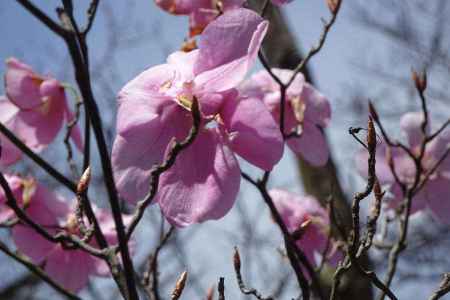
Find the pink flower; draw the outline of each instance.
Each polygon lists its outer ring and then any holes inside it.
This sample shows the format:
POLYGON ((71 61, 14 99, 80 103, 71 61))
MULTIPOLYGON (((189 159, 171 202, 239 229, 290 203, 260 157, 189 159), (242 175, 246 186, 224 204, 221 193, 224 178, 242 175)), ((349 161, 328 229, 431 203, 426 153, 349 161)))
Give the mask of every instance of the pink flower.
MULTIPOLYGON (((13 58, 7 59, 7 69, 5 77, 5 81, 6 97, 0 96, 0 120, 3 124, 17 135, 25 144, 35 151, 40 151, 47 147, 54 139, 60 130, 64 122, 68 122, 72 120, 74 116, 68 107, 64 89, 58 81, 50 77, 37 74, 28 66, 13 58)), ((2 154, 0 160, 0 165, 9 165, 20 159, 21 155, 20 151, 3 136, 0 133, 0 142, 2 146, 2 154)), ((72 129, 71 136, 77 147, 81 149, 82 145, 81 136, 78 127, 72 129)))
MULTIPOLYGON (((329 233, 329 218, 327 212, 318 202, 313 196, 300 196, 290 192, 279 189, 273 189, 268 192, 272 198, 277 209, 287 228, 290 233, 301 231, 300 237, 297 241, 297 245, 304 253, 310 263, 317 265, 317 258, 325 252, 329 233)), ((335 246, 331 239, 326 258, 331 265, 336 266, 338 261, 342 258, 342 254, 335 246)))
MULTIPOLYGON (((428 207, 434 216, 441 222, 450 224, 450 157, 447 157, 436 171, 430 176, 428 181, 420 191, 413 197, 411 214, 428 207)), ((415 166, 413 161, 406 152, 398 148, 394 148, 388 151, 386 146, 383 144, 377 147, 376 164, 376 171, 378 179, 381 184, 390 185, 390 190, 393 198, 390 204, 391 208, 397 206, 403 199, 400 185, 396 182, 389 166, 389 156, 393 160, 396 172, 400 180, 408 186, 413 184, 416 172, 415 166)), ((405 134, 410 148, 415 155, 419 155, 423 136, 421 129, 421 125, 423 121, 423 113, 417 112, 410 112, 403 115, 400 121, 400 127, 405 134)), ((424 173, 421 179, 433 168, 450 146, 450 130, 446 129, 427 145, 422 162, 424 173)), ((367 178, 367 160, 368 156, 367 151, 362 151, 358 153, 356 162, 359 173, 367 178)))
MULTIPOLYGON (((109 276, 109 270, 105 262, 81 250, 66 249, 61 245, 50 242, 26 225, 18 224, 13 227, 12 236, 18 250, 29 257, 35 264, 42 265, 46 273, 54 280, 70 290, 76 292, 83 288, 87 284, 90 275, 109 276)), ((30 218, 52 234, 56 234, 58 231, 65 230, 75 235, 79 235, 78 225, 73 210, 62 198, 31 179, 22 179, 16 176, 9 176, 8 180, 19 204, 24 207, 25 211, 30 218)), ((107 240, 112 244, 117 243, 114 223, 110 214, 95 208, 96 215, 107 240)), ((97 247, 94 236, 89 243, 93 246, 97 247)), ((2 206, 5 212, 9 210, 11 215, 14 215, 9 209, 2 206)), ((4 200, 0 196, 0 203, 4 200)))
POLYGON ((189 19, 190 37, 201 34, 208 24, 220 15, 234 9, 242 7, 245 0, 168 0, 155 0, 156 4, 161 8, 172 14, 179 15, 188 15, 189 19))
MULTIPOLYGON (((315 89, 313 86, 306 82, 302 74, 298 74, 286 92, 285 119, 285 134, 288 135, 295 131, 300 132, 300 137, 291 137, 287 139, 287 145, 295 152, 301 154, 303 158, 313 165, 320 166, 325 165, 328 160, 329 154, 327 143, 321 129, 328 126, 331 116, 331 109, 328 99, 315 89)), ((279 86, 267 71, 260 71, 243 84, 240 90, 242 97, 253 99, 262 100, 268 107, 277 123, 279 122, 280 107, 281 95, 279 86)), ((290 70, 279 69, 273 68, 272 72, 286 84, 294 72, 290 70)))
POLYGON ((143 198, 149 188, 149 175, 151 166, 162 161, 169 141, 174 137, 178 140, 184 139, 192 125, 190 109, 194 97, 198 100, 202 114, 202 124, 194 143, 180 153, 174 166, 161 176, 157 200, 166 218, 175 226, 186 226, 190 224, 223 217, 233 206, 240 184, 240 172, 235 153, 262 169, 269 170, 280 160, 283 151, 281 135, 276 124, 262 102, 249 99, 238 101, 235 87, 241 82, 254 61, 268 25, 261 17, 248 9, 236 9, 219 17, 208 25, 203 34, 198 49, 188 53, 177 52, 168 57, 168 63, 151 68, 139 75, 125 86, 119 94, 119 108, 117 126, 118 134, 113 146, 112 159, 119 192, 127 201, 134 202, 143 198))

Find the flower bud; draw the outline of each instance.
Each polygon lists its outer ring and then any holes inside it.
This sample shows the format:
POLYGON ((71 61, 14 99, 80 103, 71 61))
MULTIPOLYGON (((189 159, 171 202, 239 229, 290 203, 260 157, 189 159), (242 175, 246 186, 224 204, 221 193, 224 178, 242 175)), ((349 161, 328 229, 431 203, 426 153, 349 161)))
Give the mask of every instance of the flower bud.
POLYGON ((176 300, 179 299, 184 289, 187 278, 187 273, 185 270, 180 276, 177 281, 174 289, 172 293, 172 297, 171 298, 172 300, 176 300))
POLYGON ((424 72, 420 74, 418 73, 414 70, 412 70, 412 74, 411 74, 413 82, 414 81, 416 89, 420 92, 422 92, 426 89, 427 85, 427 79, 426 72, 424 72))
POLYGON ((234 267, 237 272, 240 272, 241 266, 241 262, 240 255, 238 251, 238 249, 239 248, 235 247, 235 250, 233 258, 234 267))
POLYGON ((378 122, 379 121, 379 117, 377 112, 374 106, 373 107, 373 103, 369 100, 368 105, 369 109, 369 113, 372 118, 375 122, 378 122))
POLYGON ((214 285, 210 287, 209 287, 207 291, 206 300, 212 300, 214 299, 214 295, 215 289, 214 285))
POLYGON ((91 170, 90 166, 88 166, 82 175, 78 183, 77 188, 77 194, 79 194, 79 195, 87 191, 90 182, 91 176, 91 170))
POLYGON ((337 14, 338 11, 340 7, 341 1, 342 0, 327 0, 327 5, 330 11, 333 15, 337 14))
POLYGON ((369 117, 368 124, 367 143, 368 149, 370 153, 373 153, 375 151, 376 145, 376 133, 374 125, 371 117, 369 117))

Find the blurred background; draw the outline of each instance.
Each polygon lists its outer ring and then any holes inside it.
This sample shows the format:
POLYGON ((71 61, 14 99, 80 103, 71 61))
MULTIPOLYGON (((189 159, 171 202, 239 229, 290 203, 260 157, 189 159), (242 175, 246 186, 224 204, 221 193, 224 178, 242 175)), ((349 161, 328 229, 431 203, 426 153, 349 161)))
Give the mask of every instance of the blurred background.
MULTIPOLYGON (((410 78, 411 69, 427 69, 429 86, 427 92, 433 125, 438 125, 450 116, 450 2, 446 0, 423 1, 417 0, 404 1, 386 0, 375 1, 343 0, 342 9, 323 48, 307 65, 314 83, 330 100, 332 107, 332 120, 327 133, 339 180, 347 197, 364 186, 364 181, 357 175, 353 159, 360 147, 348 133, 348 127, 365 127, 367 119, 367 102, 370 98, 379 110, 379 114, 391 132, 401 139, 397 121, 404 112, 420 110, 419 101, 410 78)), ((297 294, 297 288, 290 266, 277 249, 283 248, 281 236, 258 192, 242 180, 240 196, 231 212, 223 219, 175 231, 160 255, 160 272, 161 294, 167 299, 179 274, 186 269, 189 273, 188 283, 183 295, 184 299, 205 299, 207 291, 221 276, 225 277, 227 299, 244 299, 237 286, 232 265, 233 246, 238 246, 241 254, 245 281, 267 295, 275 295, 280 299, 290 299, 297 294)), ((168 54, 179 49, 188 32, 187 17, 172 16, 161 10, 150 0, 131 0, 127 1, 101 1, 97 17, 88 38, 92 78, 95 96, 99 103, 110 148, 115 134, 116 94, 125 83, 147 68, 164 62, 168 54)), ((75 86, 72 67, 65 44, 14 1, 0 1, 1 61, 13 56, 32 66, 38 73, 51 74, 60 80, 75 86)), ((426 299, 438 285, 442 273, 450 270, 448 251, 450 244, 448 228, 437 224, 426 214, 414 217, 408 247, 401 257, 400 269, 392 287, 400 299, 426 299)), ((329 13, 325 0, 297 0, 285 6, 283 12, 299 48, 304 52, 317 42, 322 31, 322 18, 328 19, 329 13)), ((0 254, 0 299, 61 299, 52 290, 28 274, 24 268, 0 254)), ((148 259, 158 245, 162 232, 168 231, 168 224, 164 224, 157 206, 150 206, 136 236, 138 245, 134 259, 137 270, 143 270, 148 259)), ((270 187, 281 187, 303 194, 302 177, 294 154, 286 148, 284 158, 274 171, 270 183, 270 187)), ((81 294, 84 299, 115 299, 118 294, 111 279, 95 278, 81 294)), ((65 150, 61 139, 44 151, 43 156, 60 170, 69 175, 70 171, 65 158, 65 150)), ((90 195, 99 206, 107 207, 100 169, 94 164, 94 180, 90 195)), ((48 185, 62 193, 68 193, 29 162, 17 166, 17 171, 30 172, 48 185)), ((371 255, 372 264, 380 275, 385 271, 387 251, 372 250, 371 255)), ((55 8, 61 3, 57 0, 37 0, 33 2, 56 19, 55 8)), ((74 1, 79 24, 84 24, 89 0, 74 1)), ((255 178, 261 174, 259 170, 244 163, 244 169, 255 178)), ((1 230, 1 239, 11 245, 7 231, 1 230)), ((0 75, 5 73, 5 63, 0 63, 0 75)), ((254 70, 262 68, 258 63, 254 70)), ((0 93, 5 93, 1 84, 0 93)), ((98 157, 93 157, 98 165, 98 157)), ((81 161, 79 152, 76 158, 81 161)))

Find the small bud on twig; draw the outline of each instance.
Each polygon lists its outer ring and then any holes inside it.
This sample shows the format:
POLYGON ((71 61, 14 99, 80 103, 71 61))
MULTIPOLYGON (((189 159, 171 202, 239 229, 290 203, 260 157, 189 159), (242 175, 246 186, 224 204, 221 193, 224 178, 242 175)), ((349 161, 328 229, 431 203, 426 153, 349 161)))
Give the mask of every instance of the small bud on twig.
POLYGON ((418 73, 414 70, 412 70, 411 77, 412 75, 412 80, 414 81, 416 89, 420 92, 422 92, 426 89, 427 85, 427 79, 426 72, 424 72, 420 74, 418 73))
POLYGON ((213 284, 212 286, 208 288, 206 298, 206 300, 213 300, 215 291, 215 287, 213 284))
POLYGON ((373 120, 378 123, 379 119, 378 113, 377 112, 374 106, 373 107, 373 103, 369 100, 368 105, 369 109, 369 113, 373 120))
POLYGON ((91 178, 91 170, 90 166, 88 166, 82 175, 78 183, 77 188, 77 194, 82 194, 87 191, 91 178))
POLYGON ((185 270, 180 276, 177 281, 174 289, 172 293, 172 295, 171 299, 174 300, 178 300, 180 297, 184 289, 187 278, 187 273, 185 270))
POLYGON ((327 0, 327 5, 330 11, 333 15, 336 15, 340 7, 341 1, 342 0, 327 0))
POLYGON ((371 117, 369 117, 368 124, 367 142, 367 146, 370 153, 372 153, 375 151, 376 145, 376 133, 374 125, 371 117))
POLYGON ((236 272, 240 272, 241 266, 241 261, 239 252, 237 247, 234 248, 235 250, 233 258, 234 267, 236 271, 236 272))
POLYGON ((373 191, 376 198, 380 200, 382 199, 385 193, 385 192, 382 191, 378 179, 376 179, 374 183, 374 186, 373 191))

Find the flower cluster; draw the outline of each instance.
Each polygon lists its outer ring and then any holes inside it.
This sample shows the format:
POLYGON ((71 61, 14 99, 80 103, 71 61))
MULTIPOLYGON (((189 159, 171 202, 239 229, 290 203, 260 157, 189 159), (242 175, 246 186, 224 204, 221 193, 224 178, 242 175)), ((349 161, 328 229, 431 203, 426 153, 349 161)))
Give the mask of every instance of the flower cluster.
MULTIPOLYGON (((166 161, 173 140, 181 141, 187 138, 194 123, 192 109, 199 110, 199 125, 192 143, 178 154, 173 165, 160 176, 155 201, 168 221, 179 228, 225 216, 233 206, 240 188, 241 173, 238 157, 269 173, 282 157, 285 143, 313 165, 324 165, 328 159, 328 151, 322 130, 330 121, 331 115, 329 101, 299 74, 286 91, 284 133, 280 129, 280 88, 267 71, 259 72, 245 80, 254 63, 269 26, 268 21, 249 9, 242 8, 243 1, 157 1, 158 5, 172 13, 190 15, 191 35, 200 34, 197 48, 187 52, 175 52, 168 57, 166 63, 149 68, 125 85, 118 94, 117 134, 113 146, 111 158, 117 188, 121 197, 134 205, 148 194, 152 167, 166 161)), ((35 73, 30 67, 15 59, 9 59, 5 78, 6 94, 0 101, 0 122, 30 149, 36 152, 42 151, 54 140, 64 123, 69 124, 75 118, 68 105, 63 85, 57 79, 35 73)), ((78 291, 86 285, 90 275, 105 276, 109 271, 105 261, 91 255, 83 249, 50 240, 20 220, 12 228, 12 236, 18 250, 44 269, 50 277, 72 291, 78 291), (66 272, 75 267, 78 272, 66 272)), ((30 177, 6 174, 5 177, 19 206, 30 219, 53 236, 62 233, 85 239, 77 208, 30 177)), ((271 195, 291 233, 302 230, 297 243, 312 263, 318 254, 325 254, 333 263, 337 255, 334 247, 325 250, 329 226, 326 211, 311 197, 302 198, 284 191, 272 190, 271 195)), ((5 168, 21 159, 21 152, 6 136, 0 135, 1 152, 0 165, 5 168)), ((114 223, 110 215, 95 207, 94 213, 106 239, 111 244, 117 243, 114 223)), ((0 188, 0 223, 13 223, 16 217, 4 190, 0 188)), ((82 140, 78 126, 71 124, 70 136, 77 147, 82 149, 82 140)), ((290 70, 271 69, 284 83, 295 74, 290 70)), ((99 249, 96 239, 91 236, 86 245, 99 249)))
MULTIPOLYGON (((103 276, 109 276, 109 270, 106 262, 79 249, 66 249, 64 245, 47 240, 32 228, 19 222, 12 229, 12 238, 18 250, 29 257, 35 264, 42 265, 47 274, 54 280, 71 291, 78 291, 86 285, 90 275, 103 276), (76 272, 70 272, 66 270, 76 270, 76 272)), ((70 206, 63 197, 49 190, 32 178, 25 178, 15 175, 7 175, 5 176, 19 206, 23 208, 28 217, 52 235, 63 232, 82 237, 75 215, 75 207, 70 206)), ((107 241, 112 244, 117 243, 114 223, 110 214, 100 209, 95 209, 98 220, 107 241)), ((0 223, 13 219, 15 215, 12 209, 6 206, 7 199, 4 191, 0 188, 0 223)), ((89 244, 98 249, 94 238, 91 238, 89 244)))
MULTIPOLYGON (((450 156, 443 161, 439 161, 450 146, 450 130, 446 129, 434 138, 431 142, 426 144, 421 162, 423 170, 420 175, 420 181, 426 180, 423 186, 414 196, 412 200, 411 214, 427 208, 431 211, 433 216, 442 223, 448 224, 450 219, 450 156), (439 164, 439 168, 433 169, 437 164, 439 164)), ((416 173, 416 166, 413 160, 404 149, 398 148, 390 148, 385 143, 378 145, 376 155, 376 173, 379 183, 389 187, 390 197, 389 208, 395 208, 402 202, 405 195, 402 194, 401 184, 411 187, 415 181, 416 173)), ((400 127, 404 133, 407 140, 410 151, 415 157, 419 157, 421 147, 424 137, 422 127, 424 116, 423 112, 409 112, 402 116, 400 123, 400 127)), ((366 151, 361 151, 356 158, 356 163, 358 170, 363 176, 367 176, 367 159, 368 155, 366 151)), ((429 122, 425 132, 429 136, 430 126, 429 122)))
MULTIPOLYGON (((7 69, 5 77, 5 84, 6 96, 0 96, 0 122, 3 124, 31 149, 38 152, 46 148, 56 137, 65 122, 68 123, 73 120, 74 116, 68 105, 63 86, 60 82, 49 76, 44 76, 36 73, 27 65, 14 58, 7 60, 7 69)), ((0 159, 0 166, 7 166, 19 161, 22 155, 19 149, 12 144, 12 143, 0 133, 0 144, 2 148, 0 159)), ((82 149, 82 141, 78 126, 74 126, 71 130, 71 137, 77 147, 82 149)))
MULTIPOLYGON (((239 191, 240 171, 236 155, 266 171, 270 171, 282 157, 284 140, 278 125, 280 94, 278 86, 264 70, 243 83, 245 77, 254 62, 269 24, 254 12, 240 7, 225 13, 209 23, 201 36, 199 48, 190 52, 176 52, 170 55, 166 63, 146 70, 126 85, 119 94, 119 103, 116 139, 113 148, 112 159, 119 193, 126 200, 134 204, 148 193, 151 167, 164 160, 167 147, 172 138, 182 140, 187 136, 192 123, 190 112, 192 101, 197 100, 201 111, 201 127, 195 141, 177 157, 176 164, 161 176, 156 201, 169 222, 180 227, 222 217, 231 209, 239 191)), ((299 75, 287 92, 288 99, 286 107, 286 133, 295 130, 298 135, 286 141, 293 150, 300 153, 314 165, 324 165, 328 158, 328 152, 320 127, 326 127, 330 118, 330 107, 328 101, 299 75)), ((275 73, 285 80, 293 72, 275 69, 275 73)))

